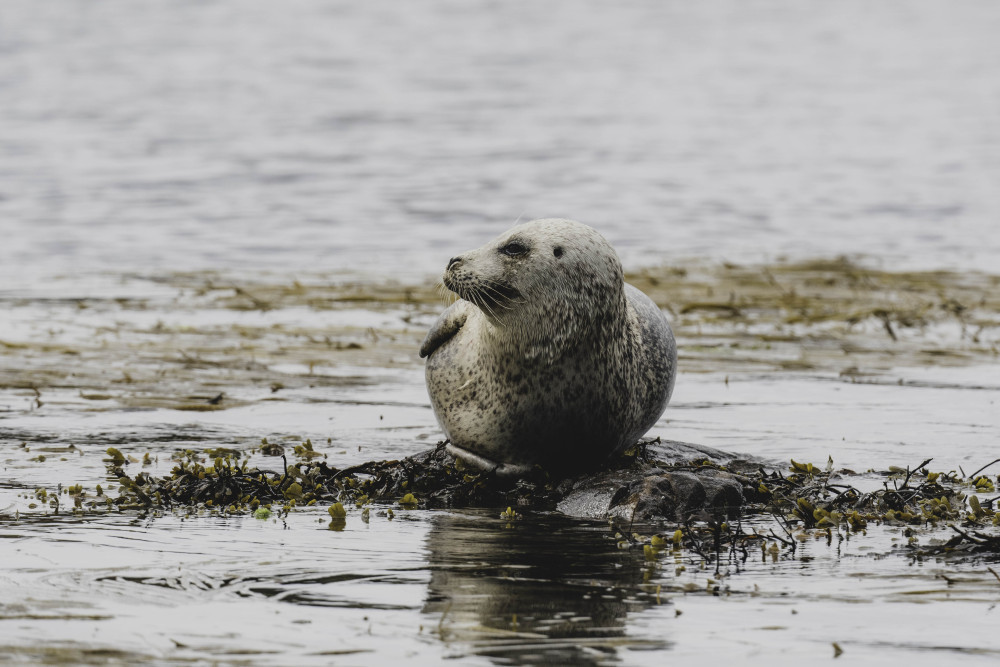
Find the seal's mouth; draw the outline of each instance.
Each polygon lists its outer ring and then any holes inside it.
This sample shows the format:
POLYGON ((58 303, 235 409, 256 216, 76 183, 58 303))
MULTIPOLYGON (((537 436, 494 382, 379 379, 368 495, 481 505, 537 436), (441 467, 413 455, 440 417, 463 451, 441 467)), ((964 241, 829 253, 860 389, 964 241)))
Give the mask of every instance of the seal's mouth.
POLYGON ((493 319, 501 319, 503 312, 513 309, 515 303, 522 300, 522 295, 514 286, 502 281, 478 279, 471 279, 466 276, 456 276, 450 271, 444 275, 444 283, 447 288, 477 307, 493 319))

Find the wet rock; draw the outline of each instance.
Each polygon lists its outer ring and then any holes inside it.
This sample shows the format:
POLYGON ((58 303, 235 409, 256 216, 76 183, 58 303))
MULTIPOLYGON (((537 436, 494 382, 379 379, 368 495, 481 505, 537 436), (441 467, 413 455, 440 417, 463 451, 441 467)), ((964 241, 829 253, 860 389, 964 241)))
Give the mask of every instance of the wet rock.
POLYGON ((581 478, 557 505, 558 511, 570 516, 595 519, 618 518, 628 521, 683 521, 708 517, 724 518, 736 515, 744 504, 745 479, 732 473, 711 468, 667 471, 658 468, 651 471, 620 471, 581 478))
POLYGON ((727 518, 735 516, 744 504, 743 484, 737 476, 727 472, 711 469, 697 471, 679 471, 647 476, 641 481, 630 495, 628 501, 612 509, 617 512, 621 508, 631 508, 631 520, 636 521, 669 520, 684 521, 692 517, 700 518, 705 514, 727 518))
POLYGON ((505 504, 543 509, 552 508, 568 516, 595 519, 619 518, 630 521, 681 521, 711 517, 721 518, 735 516, 745 504, 745 490, 753 487, 753 482, 734 471, 749 469, 760 472, 761 462, 739 459, 731 454, 699 445, 674 441, 655 441, 642 444, 608 463, 607 469, 566 479, 551 479, 542 469, 516 481, 494 477, 486 473, 477 476, 475 484, 470 487, 468 478, 463 476, 463 486, 450 487, 447 478, 428 472, 436 468, 448 470, 460 465, 442 448, 406 459, 423 470, 416 482, 434 479, 434 486, 427 489, 428 496, 450 506, 505 504), (721 470, 720 466, 732 466, 732 470, 721 470))

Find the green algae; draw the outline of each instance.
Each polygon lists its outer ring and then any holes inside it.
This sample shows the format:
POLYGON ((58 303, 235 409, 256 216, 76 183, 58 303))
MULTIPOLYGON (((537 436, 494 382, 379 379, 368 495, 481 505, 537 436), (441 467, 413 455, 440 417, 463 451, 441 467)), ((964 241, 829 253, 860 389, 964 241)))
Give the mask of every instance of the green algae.
POLYGON ((1000 351, 1000 276, 972 272, 926 271, 897 272, 867 268, 843 258, 761 266, 731 265, 648 269, 626 276, 631 283, 651 296, 662 308, 676 315, 673 323, 685 369, 715 371, 723 361, 734 370, 760 368, 838 370, 853 374, 901 366, 969 364, 996 359, 1000 351))
MULTIPOLYGON (((787 551, 793 558, 799 541, 861 539, 875 527, 902 531, 907 539, 902 552, 915 558, 948 557, 1000 558, 1000 514, 994 494, 1000 477, 982 474, 996 460, 969 475, 954 471, 931 471, 928 460, 911 467, 888 466, 883 470, 860 473, 834 467, 832 459, 822 466, 792 460, 785 470, 742 461, 722 462, 705 459, 674 461, 660 460, 645 442, 607 464, 626 480, 652 474, 684 473, 699 476, 727 475, 742 486, 741 501, 693 505, 683 512, 655 515, 607 516, 622 548, 641 548, 649 559, 671 549, 684 549, 717 564, 723 559, 744 561, 754 553, 767 560, 787 551), (644 534, 622 526, 642 526, 644 534)), ((249 466, 249 458, 233 450, 215 458, 189 449, 174 453, 175 467, 168 476, 156 477, 146 472, 130 472, 136 464, 111 455, 106 461, 109 477, 118 481, 118 496, 92 497, 79 485, 65 489, 78 512, 207 512, 267 519, 319 503, 327 505, 334 530, 342 530, 353 517, 368 523, 371 508, 384 507, 383 515, 392 518, 392 506, 433 508, 506 507, 498 516, 508 523, 525 519, 525 513, 550 512, 571 493, 595 483, 598 474, 561 478, 538 468, 521 479, 500 478, 487 471, 470 471, 448 453, 442 444, 431 450, 403 460, 373 461, 340 470, 307 456, 283 464, 281 472, 249 466), (357 515, 347 509, 352 505, 361 512, 357 515)), ((55 512, 60 511, 59 501, 42 487, 33 495, 55 512)))
MULTIPOLYGON (((173 296, 142 298, 47 299, 7 298, 0 305, 29 324, 20 337, 8 332, 0 343, 0 390, 44 404, 69 401, 65 390, 73 391, 89 410, 165 408, 191 412, 227 410, 265 401, 280 401, 290 391, 306 388, 361 386, 372 381, 361 374, 345 374, 336 370, 344 367, 389 369, 419 365, 416 350, 429 325, 444 306, 443 289, 433 284, 363 283, 345 281, 342 276, 309 276, 290 283, 272 275, 229 277, 211 272, 128 277, 129 281, 173 290, 173 296), (160 319, 151 324, 143 314, 155 309, 160 319), (43 325, 54 317, 65 324, 61 329, 43 325)), ((679 342, 680 362, 686 372, 782 370, 831 373, 866 382, 895 367, 967 365, 995 361, 1000 355, 1000 276, 971 272, 878 270, 840 259, 755 266, 702 264, 642 269, 625 277, 669 313, 679 342)))

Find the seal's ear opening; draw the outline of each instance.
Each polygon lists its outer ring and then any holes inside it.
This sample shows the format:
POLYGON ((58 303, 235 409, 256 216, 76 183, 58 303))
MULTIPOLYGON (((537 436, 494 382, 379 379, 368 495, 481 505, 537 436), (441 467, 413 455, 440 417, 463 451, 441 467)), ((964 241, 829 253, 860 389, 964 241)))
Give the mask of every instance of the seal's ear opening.
POLYGON ((554 248, 553 253, 556 258, 561 258, 563 254, 563 248, 558 246, 554 248))

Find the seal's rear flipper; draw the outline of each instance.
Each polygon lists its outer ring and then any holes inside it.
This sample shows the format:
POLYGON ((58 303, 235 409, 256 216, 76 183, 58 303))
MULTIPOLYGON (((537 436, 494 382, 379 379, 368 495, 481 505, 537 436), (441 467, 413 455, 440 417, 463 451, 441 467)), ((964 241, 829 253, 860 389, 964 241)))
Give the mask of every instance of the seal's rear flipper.
POLYGON ((418 355, 422 358, 430 356, 433 352, 456 334, 465 323, 468 316, 468 309, 472 307, 467 301, 459 300, 446 309, 431 328, 421 345, 418 355))
POLYGON ((453 456, 460 459, 469 464, 484 471, 492 472, 499 477, 522 477, 529 473, 532 469, 532 465, 522 464, 498 463, 450 443, 446 444, 446 451, 453 456))

